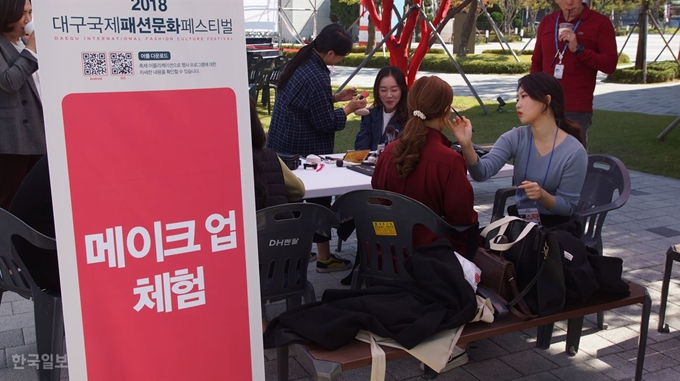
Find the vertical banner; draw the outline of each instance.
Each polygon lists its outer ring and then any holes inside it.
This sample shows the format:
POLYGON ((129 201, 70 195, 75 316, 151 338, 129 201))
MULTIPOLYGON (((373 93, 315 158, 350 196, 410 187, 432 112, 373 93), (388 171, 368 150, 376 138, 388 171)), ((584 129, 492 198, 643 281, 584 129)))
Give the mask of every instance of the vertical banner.
POLYGON ((70 376, 74 380, 233 380, 264 379, 252 169, 243 4, 241 0, 33 0, 33 4, 54 205, 70 376))

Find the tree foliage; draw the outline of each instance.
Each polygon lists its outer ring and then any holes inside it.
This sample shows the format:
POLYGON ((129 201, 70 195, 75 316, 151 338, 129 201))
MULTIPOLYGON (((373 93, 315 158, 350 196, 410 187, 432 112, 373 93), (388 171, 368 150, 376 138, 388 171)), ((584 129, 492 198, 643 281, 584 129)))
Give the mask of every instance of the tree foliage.
POLYGON ((330 7, 331 21, 339 23, 347 28, 351 26, 356 20, 359 16, 359 8, 360 0, 331 0, 330 7))

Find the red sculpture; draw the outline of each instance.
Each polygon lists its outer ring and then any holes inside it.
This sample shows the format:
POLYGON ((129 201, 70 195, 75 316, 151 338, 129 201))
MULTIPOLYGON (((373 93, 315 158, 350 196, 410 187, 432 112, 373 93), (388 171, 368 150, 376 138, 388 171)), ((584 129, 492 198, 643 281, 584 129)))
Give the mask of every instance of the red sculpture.
MULTIPOLYGON (((414 11, 409 14, 402 31, 397 39, 394 33, 387 39, 385 43, 390 54, 390 64, 401 69, 406 77, 407 83, 410 87, 413 82, 424 57, 429 49, 429 40, 432 32, 428 26, 425 20, 419 20, 420 12, 414 11), (408 51, 409 43, 415 30, 416 22, 420 22, 421 40, 409 64, 408 59, 408 51)), ((385 37, 393 27, 391 24, 392 18, 392 13, 394 0, 382 0, 382 17, 379 15, 373 0, 362 0, 362 3, 368 12, 372 21, 385 37)), ((437 13, 432 23, 436 28, 445 16, 451 4, 451 0, 441 0, 437 13)), ((412 0, 412 6, 422 6, 422 0, 412 0)))

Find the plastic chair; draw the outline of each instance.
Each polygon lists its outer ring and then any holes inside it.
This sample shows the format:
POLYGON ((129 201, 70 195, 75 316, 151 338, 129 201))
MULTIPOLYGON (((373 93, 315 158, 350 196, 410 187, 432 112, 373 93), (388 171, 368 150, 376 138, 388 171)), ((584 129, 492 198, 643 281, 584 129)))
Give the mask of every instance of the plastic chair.
POLYGON ((265 80, 274 66, 275 58, 264 58, 259 61, 249 68, 248 77, 249 92, 251 97, 253 97, 253 99, 257 99, 258 91, 264 88, 265 80))
MULTIPOLYGON (((56 250, 56 244, 55 240, 36 231, 19 219, 4 209, 0 209, 0 302, 5 291, 15 292, 25 298, 33 300, 38 354, 50 356, 48 362, 56 362, 56 356, 63 356, 64 330, 63 312, 60 294, 41 290, 34 280, 21 258, 21 253, 17 253, 12 240, 23 239, 37 248, 48 250, 56 250)), ((39 380, 44 381, 56 381, 60 379, 60 369, 45 369, 42 359, 38 370, 39 380)))
POLYGON ((331 208, 340 214, 340 218, 351 217, 355 219, 358 252, 357 259, 359 266, 354 271, 352 281, 352 289, 360 289, 365 280, 370 286, 370 280, 411 279, 403 265, 406 258, 414 253, 412 238, 413 226, 422 225, 439 236, 447 237, 473 229, 475 234, 469 234, 471 245, 476 247, 476 232, 478 224, 469 226, 455 227, 450 225, 428 207, 418 201, 397 193, 381 190, 357 190, 345 194, 337 199, 331 208))
MULTIPOLYGON (((260 90, 267 88, 267 78, 274 67, 276 61, 276 57, 266 57, 248 69, 248 90, 252 98, 256 100, 260 90)), ((264 105, 264 98, 263 100, 262 99, 264 105)))
MULTIPOLYGON (((606 216, 608 212, 622 207, 627 201, 630 195, 631 185, 628 170, 620 160, 610 155, 600 154, 590 154, 588 158, 588 164, 586 176, 580 195, 579 202, 571 218, 580 222, 583 227, 583 233, 581 238, 585 245, 594 248, 601 256, 603 247, 601 233, 606 216)), ((516 187, 508 187, 497 190, 492 211, 492 222, 504 216, 506 200, 515 194, 516 187)), ((544 349, 549 346, 552 333, 552 326, 546 327, 544 333, 547 337, 540 337, 536 345, 544 349)), ((597 312, 597 324, 599 329, 604 329, 604 317, 602 312, 597 312)), ((539 330, 539 337, 541 330, 542 326, 539 330)))
POLYGON ((613 156, 600 154, 589 155, 587 175, 580 195, 580 199, 572 218, 581 222, 584 230, 581 238, 586 245, 596 249, 601 256, 603 247, 601 233, 605 218, 608 212, 622 207, 627 201, 630 195, 631 187, 630 177, 627 169, 621 161, 613 156), (618 192, 618 197, 614 197, 618 192))
MULTIPOLYGON (((330 236, 331 227, 338 226, 338 220, 334 213, 320 205, 305 203, 292 203, 274 206, 262 209, 257 212, 257 219, 260 283, 263 316, 267 316, 264 303, 268 300, 277 300, 286 299, 286 309, 299 307, 303 297, 306 303, 312 303, 316 301, 313 285, 307 279, 307 270, 314 232, 330 236)), ((277 348, 278 380, 287 380, 288 374, 288 346, 277 348)))
POLYGON ((277 87, 279 79, 281 75, 285 69, 286 64, 285 62, 281 65, 277 66, 273 68, 267 77, 265 85, 263 91, 262 99, 263 103, 267 105, 268 113, 271 114, 271 89, 274 93, 275 98, 277 94, 277 87))

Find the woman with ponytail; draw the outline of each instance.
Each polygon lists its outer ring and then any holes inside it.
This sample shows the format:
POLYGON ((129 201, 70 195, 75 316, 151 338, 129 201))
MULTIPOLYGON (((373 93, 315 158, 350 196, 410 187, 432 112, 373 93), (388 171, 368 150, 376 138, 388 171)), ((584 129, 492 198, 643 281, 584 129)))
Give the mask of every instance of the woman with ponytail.
POLYGON ((287 64, 279 80, 276 98, 268 135, 267 146, 279 153, 299 154, 305 156, 311 154, 329 154, 334 152, 334 140, 335 132, 344 129, 348 115, 358 109, 366 107, 366 100, 356 97, 356 88, 348 88, 336 94, 332 94, 328 65, 335 65, 351 51, 352 45, 351 35, 340 24, 330 24, 324 28, 311 44, 304 46, 287 64), (333 103, 340 101, 350 101, 344 108, 334 109, 333 103))
POLYGON ((522 217, 539 214, 541 223, 546 226, 553 226, 568 221, 578 202, 587 169, 587 154, 581 141, 580 126, 565 117, 565 106, 564 93, 560 83, 554 76, 539 72, 520 77, 517 90, 517 114, 523 125, 504 133, 495 143, 489 153, 479 158, 472 145, 472 125, 467 118, 456 118, 452 123, 448 121, 448 127, 455 135, 459 142, 471 176, 475 181, 484 181, 495 175, 506 162, 514 158, 514 181, 518 188, 515 198, 515 205, 510 208, 508 213, 522 217))
MULTIPOLYGON (((352 37, 340 24, 330 24, 323 29, 311 44, 304 46, 288 63, 279 80, 275 103, 267 139, 267 147, 279 153, 298 154, 305 156, 312 154, 329 154, 334 152, 334 142, 335 132, 345 128, 347 116, 358 109, 366 107, 366 100, 356 96, 356 88, 348 88, 336 94, 332 94, 328 65, 335 65, 352 50, 352 37), (350 101, 342 108, 334 109, 333 104, 339 101, 350 101)), ((351 268, 351 262, 331 254, 328 238, 321 235, 315 235, 318 253, 317 272, 341 271, 351 268)), ((314 198, 306 201, 331 208, 331 197, 314 198)))
MULTIPOLYGON (((396 192, 420 201, 438 214, 451 225, 470 225, 477 222, 477 213, 473 210, 474 194, 466 173, 465 162, 461 155, 450 148, 451 143, 441 132, 452 114, 451 103, 453 99, 453 91, 446 82, 435 76, 418 78, 408 93, 407 104, 410 117, 399 139, 388 145, 376 164, 372 179, 373 188, 396 192)), ((418 231, 414 231, 414 246, 432 243, 437 237, 424 227, 417 227, 418 231)), ((450 238, 457 252, 470 257, 475 254, 465 252, 465 235, 450 238)))

